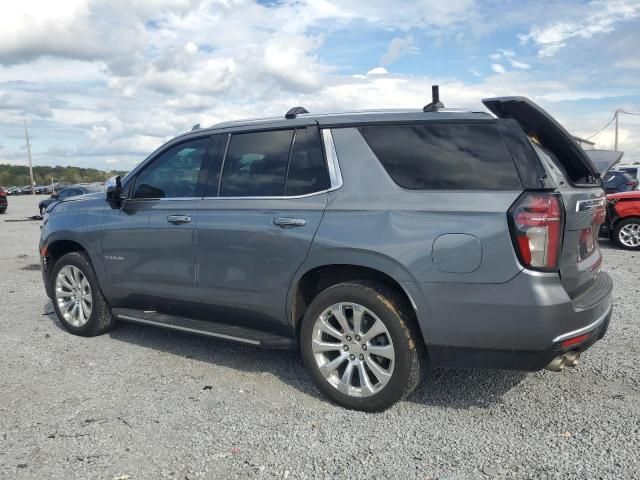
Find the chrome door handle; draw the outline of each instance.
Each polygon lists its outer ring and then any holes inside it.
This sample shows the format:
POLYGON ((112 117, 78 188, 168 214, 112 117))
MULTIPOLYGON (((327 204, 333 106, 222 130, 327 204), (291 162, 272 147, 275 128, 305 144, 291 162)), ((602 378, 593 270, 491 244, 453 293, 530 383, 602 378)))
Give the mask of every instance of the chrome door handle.
POLYGON ((306 219, 294 218, 279 217, 273 219, 273 224, 282 228, 299 227, 306 225, 306 219))
POLYGON ((191 217, 183 215, 171 215, 167 217, 167 221, 170 223, 175 224, 181 224, 190 223, 191 221, 191 217))

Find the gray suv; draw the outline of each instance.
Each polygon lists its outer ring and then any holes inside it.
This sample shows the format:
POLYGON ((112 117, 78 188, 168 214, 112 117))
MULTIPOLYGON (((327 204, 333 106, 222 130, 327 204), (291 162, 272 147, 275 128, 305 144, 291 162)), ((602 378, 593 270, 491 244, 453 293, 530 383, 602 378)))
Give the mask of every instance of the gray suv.
POLYGON ((122 179, 114 176, 103 193, 74 197, 51 205, 45 215, 40 245, 44 285, 62 325, 72 333, 85 336, 102 335, 120 320, 274 348, 300 348, 309 375, 322 392, 341 406, 368 411, 381 411, 413 391, 425 367, 471 367, 534 370, 575 366, 581 353, 604 335, 612 312, 612 280, 602 269, 596 234, 606 212, 600 175, 582 149, 556 121, 525 97, 484 99, 491 114, 443 109, 438 102, 414 111, 381 111, 312 115, 299 106, 283 117, 223 123, 203 130, 198 127, 166 143, 122 179))

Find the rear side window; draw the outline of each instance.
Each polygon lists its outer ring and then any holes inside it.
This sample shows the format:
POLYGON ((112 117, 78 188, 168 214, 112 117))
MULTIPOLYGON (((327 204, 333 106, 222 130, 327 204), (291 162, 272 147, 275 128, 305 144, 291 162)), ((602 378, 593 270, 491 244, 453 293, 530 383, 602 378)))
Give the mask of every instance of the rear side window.
POLYGON ((444 189, 498 189, 505 190, 521 188, 521 183, 513 161, 502 138, 495 125, 491 124, 417 124, 404 125, 364 126, 359 128, 361 133, 388 173, 397 184, 403 188, 415 190, 444 189))
POLYGON ((293 136, 293 130, 232 134, 224 163, 219 196, 224 197, 273 196, 284 196, 285 184, 290 149, 293 136))
POLYGON ((286 190, 285 195, 290 196, 304 195, 328 189, 328 176, 324 159, 322 153, 319 130, 316 128, 297 129, 292 150, 286 183, 286 190))

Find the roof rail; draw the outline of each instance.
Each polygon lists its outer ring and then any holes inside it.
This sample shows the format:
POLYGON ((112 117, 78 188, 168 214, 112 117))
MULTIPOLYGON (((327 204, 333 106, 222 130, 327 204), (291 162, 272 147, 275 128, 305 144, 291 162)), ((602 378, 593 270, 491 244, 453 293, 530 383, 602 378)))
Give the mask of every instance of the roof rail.
POLYGON ((193 125, 193 128, 192 126, 191 131, 199 130, 201 127, 200 128, 200 123, 193 125))
POLYGON ((440 109, 445 108, 443 103, 439 100, 439 85, 432 85, 432 102, 427 105, 423 106, 423 112, 436 112, 440 109))
POLYGON ((300 114, 304 114, 309 113, 307 109, 303 107, 299 106, 295 107, 294 107, 287 111, 286 115, 285 116, 286 119, 294 119, 300 114))

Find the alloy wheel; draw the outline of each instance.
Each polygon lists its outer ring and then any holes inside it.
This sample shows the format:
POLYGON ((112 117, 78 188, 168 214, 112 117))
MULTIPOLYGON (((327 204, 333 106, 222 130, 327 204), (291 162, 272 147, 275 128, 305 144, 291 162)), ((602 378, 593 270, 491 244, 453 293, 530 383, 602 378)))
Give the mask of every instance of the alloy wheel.
POLYGON ((395 352, 390 333, 384 323, 369 309, 356 303, 342 302, 330 306, 316 319, 312 334, 312 351, 317 366, 328 383, 342 393, 354 397, 368 397, 381 391, 388 383, 392 376, 395 363, 395 352))
POLYGON ((55 295, 57 304, 60 312, 66 321, 71 325, 75 327, 81 327, 85 325, 90 318, 93 304, 92 294, 90 285, 86 277, 78 267, 71 265, 66 265, 57 273, 55 288, 55 295))
POLYGON ((624 225, 619 231, 618 236, 621 243, 626 246, 636 248, 640 245, 640 224, 629 223, 631 224, 624 225))

